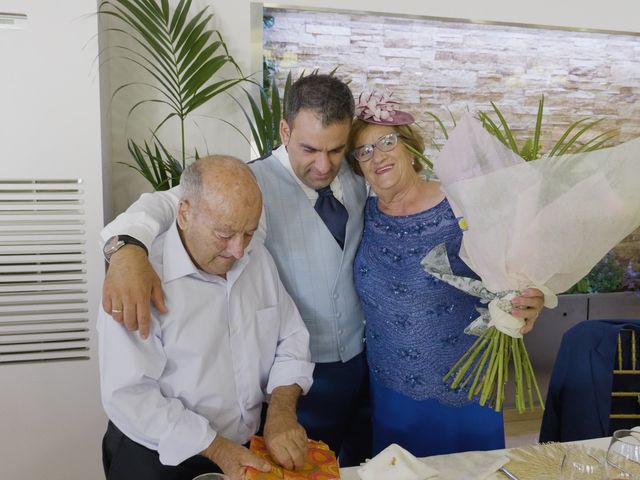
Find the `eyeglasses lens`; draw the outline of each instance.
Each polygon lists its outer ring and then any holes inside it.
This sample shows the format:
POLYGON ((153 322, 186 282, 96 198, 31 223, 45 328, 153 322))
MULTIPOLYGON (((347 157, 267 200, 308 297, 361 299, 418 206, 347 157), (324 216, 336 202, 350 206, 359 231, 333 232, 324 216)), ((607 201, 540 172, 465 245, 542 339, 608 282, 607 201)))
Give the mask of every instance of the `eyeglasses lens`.
POLYGON ((394 149, 397 143, 398 134, 394 133, 390 133, 378 139, 375 144, 367 144, 354 151, 354 156, 358 161, 363 162, 370 160, 372 158, 375 148, 377 148, 381 151, 388 152, 394 149))

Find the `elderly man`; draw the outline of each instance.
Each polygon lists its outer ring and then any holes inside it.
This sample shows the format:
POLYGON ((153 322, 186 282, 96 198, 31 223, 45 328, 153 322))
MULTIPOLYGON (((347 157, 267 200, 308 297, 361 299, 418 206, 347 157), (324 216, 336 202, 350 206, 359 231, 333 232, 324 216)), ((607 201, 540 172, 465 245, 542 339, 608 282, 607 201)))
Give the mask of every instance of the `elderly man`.
POLYGON ((110 419, 103 443, 104 468, 108 480, 161 479, 190 480, 198 474, 221 470, 235 480, 241 480, 246 465, 268 472, 270 465, 243 446, 259 428, 262 403, 270 396, 264 433, 266 444, 273 458, 287 468, 302 467, 306 454, 306 434, 296 417, 296 402, 301 392, 307 392, 312 382, 308 333, 295 305, 280 281, 273 260, 261 242, 250 242, 258 226, 262 207, 261 192, 252 173, 244 163, 231 157, 213 156, 195 162, 184 171, 176 221, 150 248, 149 259, 160 279, 168 312, 153 311, 149 338, 145 340, 121 327, 102 310, 99 317, 101 386, 104 407, 110 419))
MULTIPOLYGON (((298 417, 310 437, 323 440, 339 454, 341 466, 356 465, 370 455, 370 426, 368 404, 368 373, 363 341, 364 317, 353 283, 353 261, 362 235, 364 206, 367 194, 362 178, 354 174, 343 159, 355 108, 352 94, 346 84, 330 75, 311 75, 298 80, 290 86, 280 132, 283 145, 267 158, 250 163, 264 194, 264 206, 259 233, 274 259, 284 284, 294 300, 309 331, 312 360, 316 363, 313 388, 298 404, 298 417)), ((103 306, 114 318, 133 329, 140 323, 141 333, 145 334, 150 298, 159 309, 163 309, 162 293, 146 259, 144 248, 173 222, 180 192, 179 188, 144 196, 102 231, 103 239, 119 240, 127 245, 113 254, 104 289, 103 306)))

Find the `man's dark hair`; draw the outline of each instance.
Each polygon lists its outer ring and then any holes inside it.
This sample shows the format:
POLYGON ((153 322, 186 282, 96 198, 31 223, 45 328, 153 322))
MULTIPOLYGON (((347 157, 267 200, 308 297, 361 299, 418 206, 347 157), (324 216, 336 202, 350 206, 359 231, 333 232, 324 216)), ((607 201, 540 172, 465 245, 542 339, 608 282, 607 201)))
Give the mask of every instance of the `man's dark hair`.
POLYGON ((353 96, 348 86, 336 77, 324 74, 312 74, 299 79, 291 85, 287 93, 284 118, 291 129, 296 116, 300 110, 307 109, 312 111, 318 116, 325 127, 338 122, 347 121, 351 122, 354 116, 355 108, 353 96))

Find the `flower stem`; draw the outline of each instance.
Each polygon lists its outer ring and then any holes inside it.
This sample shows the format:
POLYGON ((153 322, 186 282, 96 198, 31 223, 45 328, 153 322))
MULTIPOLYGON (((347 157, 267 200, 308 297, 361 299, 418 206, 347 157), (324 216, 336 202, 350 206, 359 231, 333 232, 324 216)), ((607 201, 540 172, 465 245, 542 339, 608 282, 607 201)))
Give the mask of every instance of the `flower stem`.
POLYGON ((484 342, 490 329, 486 329, 482 334, 482 335, 478 337, 471 347, 465 353, 447 373, 442 380, 447 381, 452 374, 457 371, 459 367, 467 358, 467 357, 471 355, 480 342, 484 342))
POLYGON ((522 338, 512 338, 491 326, 482 333, 454 366, 445 375, 444 380, 449 381, 452 388, 468 388, 468 399, 477 398, 480 405, 487 405, 500 412, 503 408, 505 401, 505 387, 509 380, 510 374, 509 370, 513 368, 513 375, 515 398, 515 405, 519 413, 523 413, 527 408, 534 409, 534 391, 539 404, 544 408, 542 397, 529 356, 522 338))

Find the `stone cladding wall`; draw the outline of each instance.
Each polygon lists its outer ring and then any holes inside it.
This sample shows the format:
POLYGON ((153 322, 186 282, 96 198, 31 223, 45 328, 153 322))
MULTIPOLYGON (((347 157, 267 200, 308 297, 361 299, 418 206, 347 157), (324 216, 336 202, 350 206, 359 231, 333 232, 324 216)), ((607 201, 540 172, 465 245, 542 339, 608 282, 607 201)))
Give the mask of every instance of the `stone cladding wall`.
MULTIPOLYGON (((619 131, 616 143, 640 136, 640 36, 447 21, 422 18, 277 9, 265 9, 265 14, 274 16, 274 25, 264 31, 264 54, 277 68, 276 80, 282 85, 289 70, 296 75, 316 69, 325 74, 338 66, 337 76, 349 81, 355 96, 365 89, 389 89, 408 111, 413 113, 431 146, 427 153, 437 154, 437 148, 444 140, 443 134, 426 112, 433 112, 443 120, 449 129, 453 126, 449 111, 455 117, 466 111, 490 110, 492 100, 500 109, 522 142, 533 128, 539 99, 545 94, 542 147, 557 141, 570 123, 585 117, 603 120, 594 133, 614 128, 619 131)), ((640 230, 626 238, 616 249, 619 255, 640 262, 640 230)))

